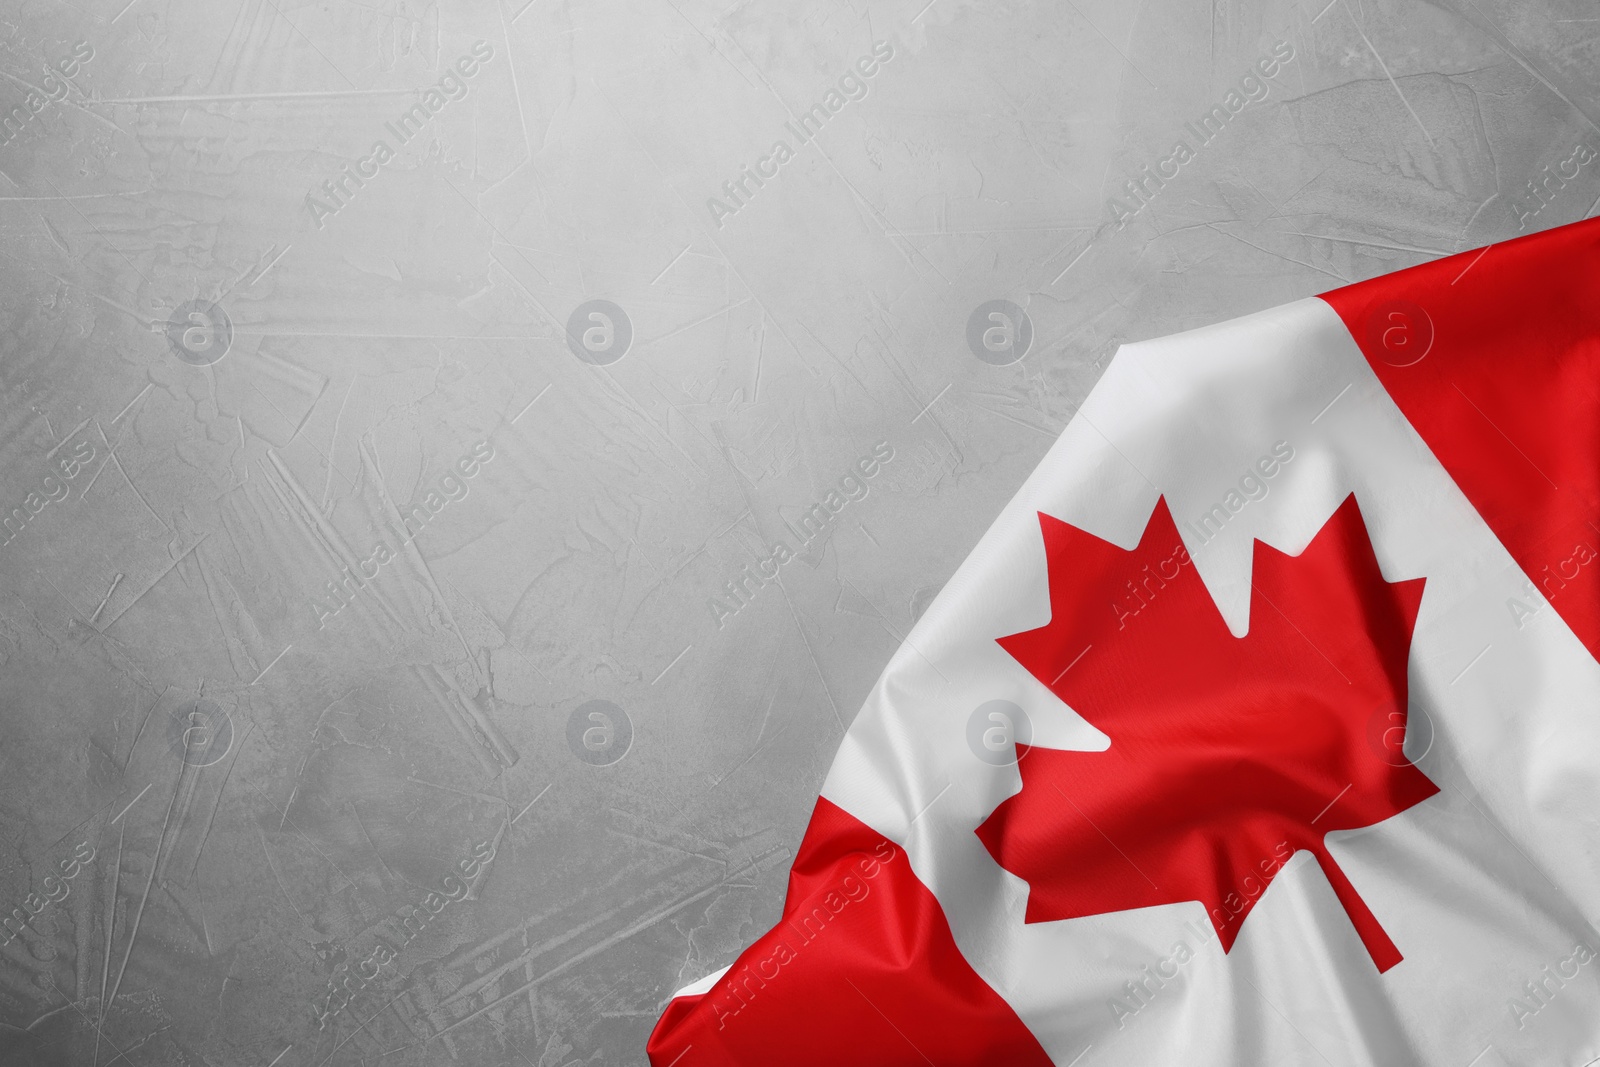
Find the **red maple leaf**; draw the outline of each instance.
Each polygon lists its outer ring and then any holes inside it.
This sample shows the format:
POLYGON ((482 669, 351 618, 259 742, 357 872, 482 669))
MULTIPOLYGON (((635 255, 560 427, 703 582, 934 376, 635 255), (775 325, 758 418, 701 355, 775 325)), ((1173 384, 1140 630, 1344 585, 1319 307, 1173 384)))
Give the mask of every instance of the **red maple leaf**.
POLYGON ((1204 904, 1226 952, 1272 876, 1297 849, 1314 854, 1380 972, 1403 957, 1324 846, 1327 832, 1371 826, 1432 796, 1438 788, 1391 745, 1373 741, 1373 722, 1398 728, 1381 732, 1389 741, 1404 738, 1409 648, 1425 579, 1385 582, 1353 495, 1346 499, 1302 553, 1292 557, 1256 541, 1248 634, 1234 638, 1186 554, 1164 499, 1159 500, 1138 546, 1129 551, 1040 513, 1050 581, 1051 622, 998 641, 1010 655, 1111 740, 1103 753, 1019 747, 1022 790, 1002 803, 976 832, 998 863, 1029 883, 1026 922, 1050 921, 1193 900, 1204 904))

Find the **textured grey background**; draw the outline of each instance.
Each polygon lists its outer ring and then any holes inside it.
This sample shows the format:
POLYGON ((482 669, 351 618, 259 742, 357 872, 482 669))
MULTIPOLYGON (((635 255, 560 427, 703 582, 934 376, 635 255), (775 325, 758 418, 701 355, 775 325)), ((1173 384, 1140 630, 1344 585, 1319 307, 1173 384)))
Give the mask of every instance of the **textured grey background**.
POLYGON ((721 966, 777 916, 788 864, 842 731, 892 649, 1072 414, 1119 343, 1201 325, 1593 212, 1600 191, 1599 132, 1600 9, 1577 0, 1345 0, 1287 3, 1095 0, 626 0, 29 0, 0 8, 0 111, 13 111, 0 152, 0 539, 0 912, 0 1060, 9 1065, 634 1064, 669 992, 721 966), (993 298, 1025 306, 1034 338, 1022 361, 999 367, 968 349, 967 316, 993 298), (567 317, 594 298, 623 308, 634 336, 619 362, 580 361, 566 343, 567 317), (1208 145, 1186 131, 1282 40, 1295 55, 1208 145), (894 50, 808 144, 787 130, 877 43, 894 50), (480 41, 493 53, 405 144, 388 129, 480 41), (731 214, 706 204, 782 138, 795 153, 731 214), (1124 190, 1182 137, 1196 153, 1146 204, 1124 190), (322 187, 382 141, 394 152, 336 201, 322 187), (780 541, 794 552, 771 582, 748 578, 780 541), (867 480, 841 482, 874 447, 894 452, 867 480), (806 541, 794 532, 817 502, 838 513, 806 541), (407 542, 402 509, 432 508, 407 542))

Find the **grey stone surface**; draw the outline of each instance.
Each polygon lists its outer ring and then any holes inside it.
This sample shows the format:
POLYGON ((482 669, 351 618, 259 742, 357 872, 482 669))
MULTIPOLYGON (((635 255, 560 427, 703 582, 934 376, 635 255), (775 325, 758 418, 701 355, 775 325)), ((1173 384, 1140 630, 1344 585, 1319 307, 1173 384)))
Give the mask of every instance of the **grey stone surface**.
POLYGON ((790 859, 843 730, 892 649, 1075 411, 1117 345, 1234 316, 1595 211, 1600 164, 1576 162, 1600 143, 1600 15, 1580 0, 1008 2, 957 0, 484 0, 438 5, 412 0, 12 0, 0 7, 0 512, 0 899, 14 918, 0 954, 0 1062, 254 1067, 634 1064, 670 991, 722 966, 777 917, 790 859), (1031 339, 1020 361, 1006 355, 1020 325, 1003 317, 969 343, 969 317, 990 300, 1025 308, 1031 339))

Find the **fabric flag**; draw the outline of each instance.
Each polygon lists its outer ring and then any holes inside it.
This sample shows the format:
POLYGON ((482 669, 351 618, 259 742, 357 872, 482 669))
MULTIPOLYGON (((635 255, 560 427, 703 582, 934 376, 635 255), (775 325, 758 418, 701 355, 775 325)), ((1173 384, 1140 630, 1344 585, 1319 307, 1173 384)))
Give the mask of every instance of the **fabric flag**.
POLYGON ((1122 347, 1069 426, 909 634, 848 729, 794 860, 781 921, 732 962, 672 998, 648 1043, 654 1067, 964 1065, 1583 1065, 1600 1056, 1600 287, 1600 219, 1435 261, 1211 327, 1122 347))

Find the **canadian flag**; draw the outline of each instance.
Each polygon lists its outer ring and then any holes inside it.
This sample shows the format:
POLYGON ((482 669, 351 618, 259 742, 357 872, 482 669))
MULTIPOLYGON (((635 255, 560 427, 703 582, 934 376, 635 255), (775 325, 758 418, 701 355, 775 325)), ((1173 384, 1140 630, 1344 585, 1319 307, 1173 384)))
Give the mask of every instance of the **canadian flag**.
POLYGON ((848 730, 793 864, 782 920, 732 962, 672 998, 648 1045, 654 1067, 732 1065, 1394 1065, 1579 1067, 1600 1057, 1600 308, 1600 219, 1436 261, 1215 326, 1122 347, 1070 425, 908 635, 848 730))

